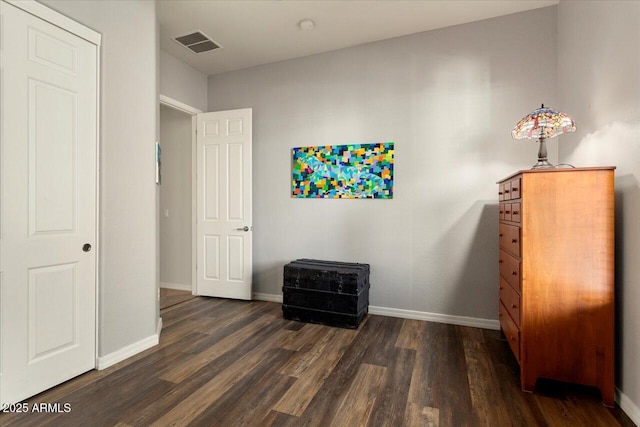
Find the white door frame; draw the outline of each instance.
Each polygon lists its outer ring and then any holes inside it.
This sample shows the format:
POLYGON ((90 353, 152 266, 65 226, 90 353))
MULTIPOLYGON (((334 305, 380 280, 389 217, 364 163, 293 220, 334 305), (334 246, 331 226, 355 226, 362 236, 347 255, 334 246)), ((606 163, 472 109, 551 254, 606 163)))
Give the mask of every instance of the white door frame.
MULTIPOLYGON (((196 171, 197 167, 196 148, 196 115, 204 112, 160 93, 159 98, 160 104, 174 109, 190 115, 192 119, 192 162, 191 166, 192 178, 191 216, 192 220, 191 258, 192 262, 191 271, 191 290, 193 295, 196 295, 196 276, 197 249, 196 242, 197 226, 196 222, 197 208, 197 190, 196 171)), ((160 215, 160 211, 156 214, 160 215)))
MULTIPOLYGON (((100 66, 101 56, 101 34, 89 28, 34 0, 0 0, 9 4, 81 38, 96 46, 96 172, 95 205, 95 222, 96 226, 95 235, 95 327, 95 356, 94 369, 98 367, 100 334, 99 322, 100 314, 100 274, 101 270, 100 259, 100 191, 101 137, 100 121, 101 115, 100 107, 101 101, 100 93, 101 83, 100 66)), ((2 341, 0 336, 0 347, 2 341)))
MULTIPOLYGON (((84 39, 100 48, 101 42, 101 34, 83 25, 34 0, 2 0, 37 17, 61 28, 79 37, 84 39)), ((99 63, 99 54, 98 61, 99 63)))

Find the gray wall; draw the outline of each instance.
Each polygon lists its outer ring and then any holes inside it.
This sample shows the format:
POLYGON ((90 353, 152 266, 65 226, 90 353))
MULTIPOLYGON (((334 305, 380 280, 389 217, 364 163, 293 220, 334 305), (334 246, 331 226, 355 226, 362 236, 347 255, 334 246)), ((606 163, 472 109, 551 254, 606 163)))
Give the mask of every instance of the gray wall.
POLYGON ((561 108, 576 120, 577 132, 562 137, 559 146, 559 160, 579 166, 616 165, 616 261, 617 385, 625 396, 635 404, 636 424, 640 418, 640 348, 640 264, 637 259, 640 249, 640 2, 578 2, 562 1, 559 6, 558 25, 558 83, 561 108))
POLYGON ((157 286, 157 232, 155 169, 155 149, 158 101, 156 72, 157 52, 157 39, 155 2, 143 1, 112 2, 96 1, 42 1, 48 6, 101 33, 103 37, 101 55, 100 154, 100 173, 99 356, 107 355, 155 334, 158 317, 157 286))
MULTIPOLYGON (((556 104, 556 6, 498 18, 209 77, 209 111, 253 107, 253 130, 254 292, 281 294, 283 264, 293 259, 303 257, 371 263, 371 305, 487 319, 497 319, 497 180, 536 161, 537 147, 535 141, 513 141, 509 133, 517 121, 544 101, 550 106, 556 104), (395 192, 393 200, 329 200, 291 199, 291 147, 395 140, 395 192), (532 40, 539 55, 531 59, 532 40)), ((552 140, 549 149, 552 161, 557 161, 557 144, 552 140)))
POLYGON ((192 137, 192 116, 165 106, 160 106, 160 140, 162 148, 162 184, 160 188, 160 286, 178 285, 191 288, 192 219, 191 215, 192 199, 191 151, 192 137), (164 215, 168 210, 168 218, 164 215))
POLYGON ((160 93, 202 111, 206 111, 207 107, 207 76, 204 74, 166 52, 160 50, 159 64, 160 62, 160 93))

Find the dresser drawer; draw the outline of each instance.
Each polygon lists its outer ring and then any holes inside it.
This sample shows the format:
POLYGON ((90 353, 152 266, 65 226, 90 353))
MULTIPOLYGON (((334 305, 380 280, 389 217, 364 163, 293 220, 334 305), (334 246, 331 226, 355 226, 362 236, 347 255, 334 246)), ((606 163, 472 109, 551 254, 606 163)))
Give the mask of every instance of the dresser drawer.
POLYGON ((520 261, 507 253, 506 251, 500 249, 499 258, 499 268, 500 276, 510 284, 512 288, 519 292, 521 291, 520 280, 520 261))
POLYGON ((510 199, 519 199, 521 196, 521 178, 519 177, 510 181, 510 199))
POLYGON ((505 204, 500 203, 499 206, 499 220, 503 220, 505 219, 504 216, 505 204))
POLYGON ((500 325, 505 337, 508 342, 511 349, 519 364, 520 362, 520 331, 511 318, 507 310, 501 302, 499 305, 499 317, 500 325))
POLYGON ((510 209, 511 221, 520 223, 521 221, 521 203, 519 202, 517 203, 512 203, 510 209))
POLYGON ((505 182, 503 185, 503 200, 511 200, 511 182, 505 182))
POLYGON ((504 199, 504 184, 499 184, 498 197, 499 201, 503 201, 504 199))
POLYGON ((505 279, 501 277, 500 280, 500 285, 499 289, 500 293, 500 300, 510 315, 516 326, 520 327, 520 306, 521 304, 519 295, 509 283, 505 279))
POLYGON ((504 220, 508 221, 512 221, 512 204, 510 203, 506 203, 508 204, 504 204, 504 220))
POLYGON ((501 248, 518 257, 520 257, 520 227, 501 223, 499 225, 499 244, 501 248))

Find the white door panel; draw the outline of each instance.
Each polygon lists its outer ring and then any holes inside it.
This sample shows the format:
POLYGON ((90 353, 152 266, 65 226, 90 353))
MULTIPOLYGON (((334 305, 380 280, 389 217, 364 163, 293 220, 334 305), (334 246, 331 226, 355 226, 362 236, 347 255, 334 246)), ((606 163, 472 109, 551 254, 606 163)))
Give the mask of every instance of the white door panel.
POLYGON ((28 92, 29 102, 28 116, 29 120, 29 196, 29 219, 30 235, 46 233, 76 232, 76 195, 77 169, 76 158, 77 142, 75 132, 76 124, 78 94, 40 81, 30 79, 28 92), (47 166, 51 164, 56 164, 55 169, 47 166))
POLYGON ((96 250, 83 251, 83 244, 96 245, 97 89, 97 46, 14 6, 0 1, 2 49, 1 66, 1 86, 2 127, 0 171, 1 186, 0 228, 0 349, 1 359, 0 400, 4 403, 15 402, 36 394, 95 367, 95 344, 96 250))
POLYGON ((251 300, 252 249, 251 168, 252 121, 251 109, 226 111, 198 114, 197 121, 197 280, 197 295, 242 299, 251 300))

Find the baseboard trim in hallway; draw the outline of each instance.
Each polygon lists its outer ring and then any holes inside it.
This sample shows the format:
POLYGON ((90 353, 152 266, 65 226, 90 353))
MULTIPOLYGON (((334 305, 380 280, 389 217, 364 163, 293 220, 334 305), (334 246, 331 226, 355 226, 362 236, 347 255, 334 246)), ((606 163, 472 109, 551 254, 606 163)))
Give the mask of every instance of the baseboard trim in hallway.
MULTIPOLYGON (((121 349, 98 358, 97 363, 97 369, 102 370, 110 367, 124 360, 148 349, 155 346, 159 343, 159 331, 153 335, 125 347, 121 349)), ((162 327, 162 320, 160 317, 158 324, 160 330, 162 327)))

